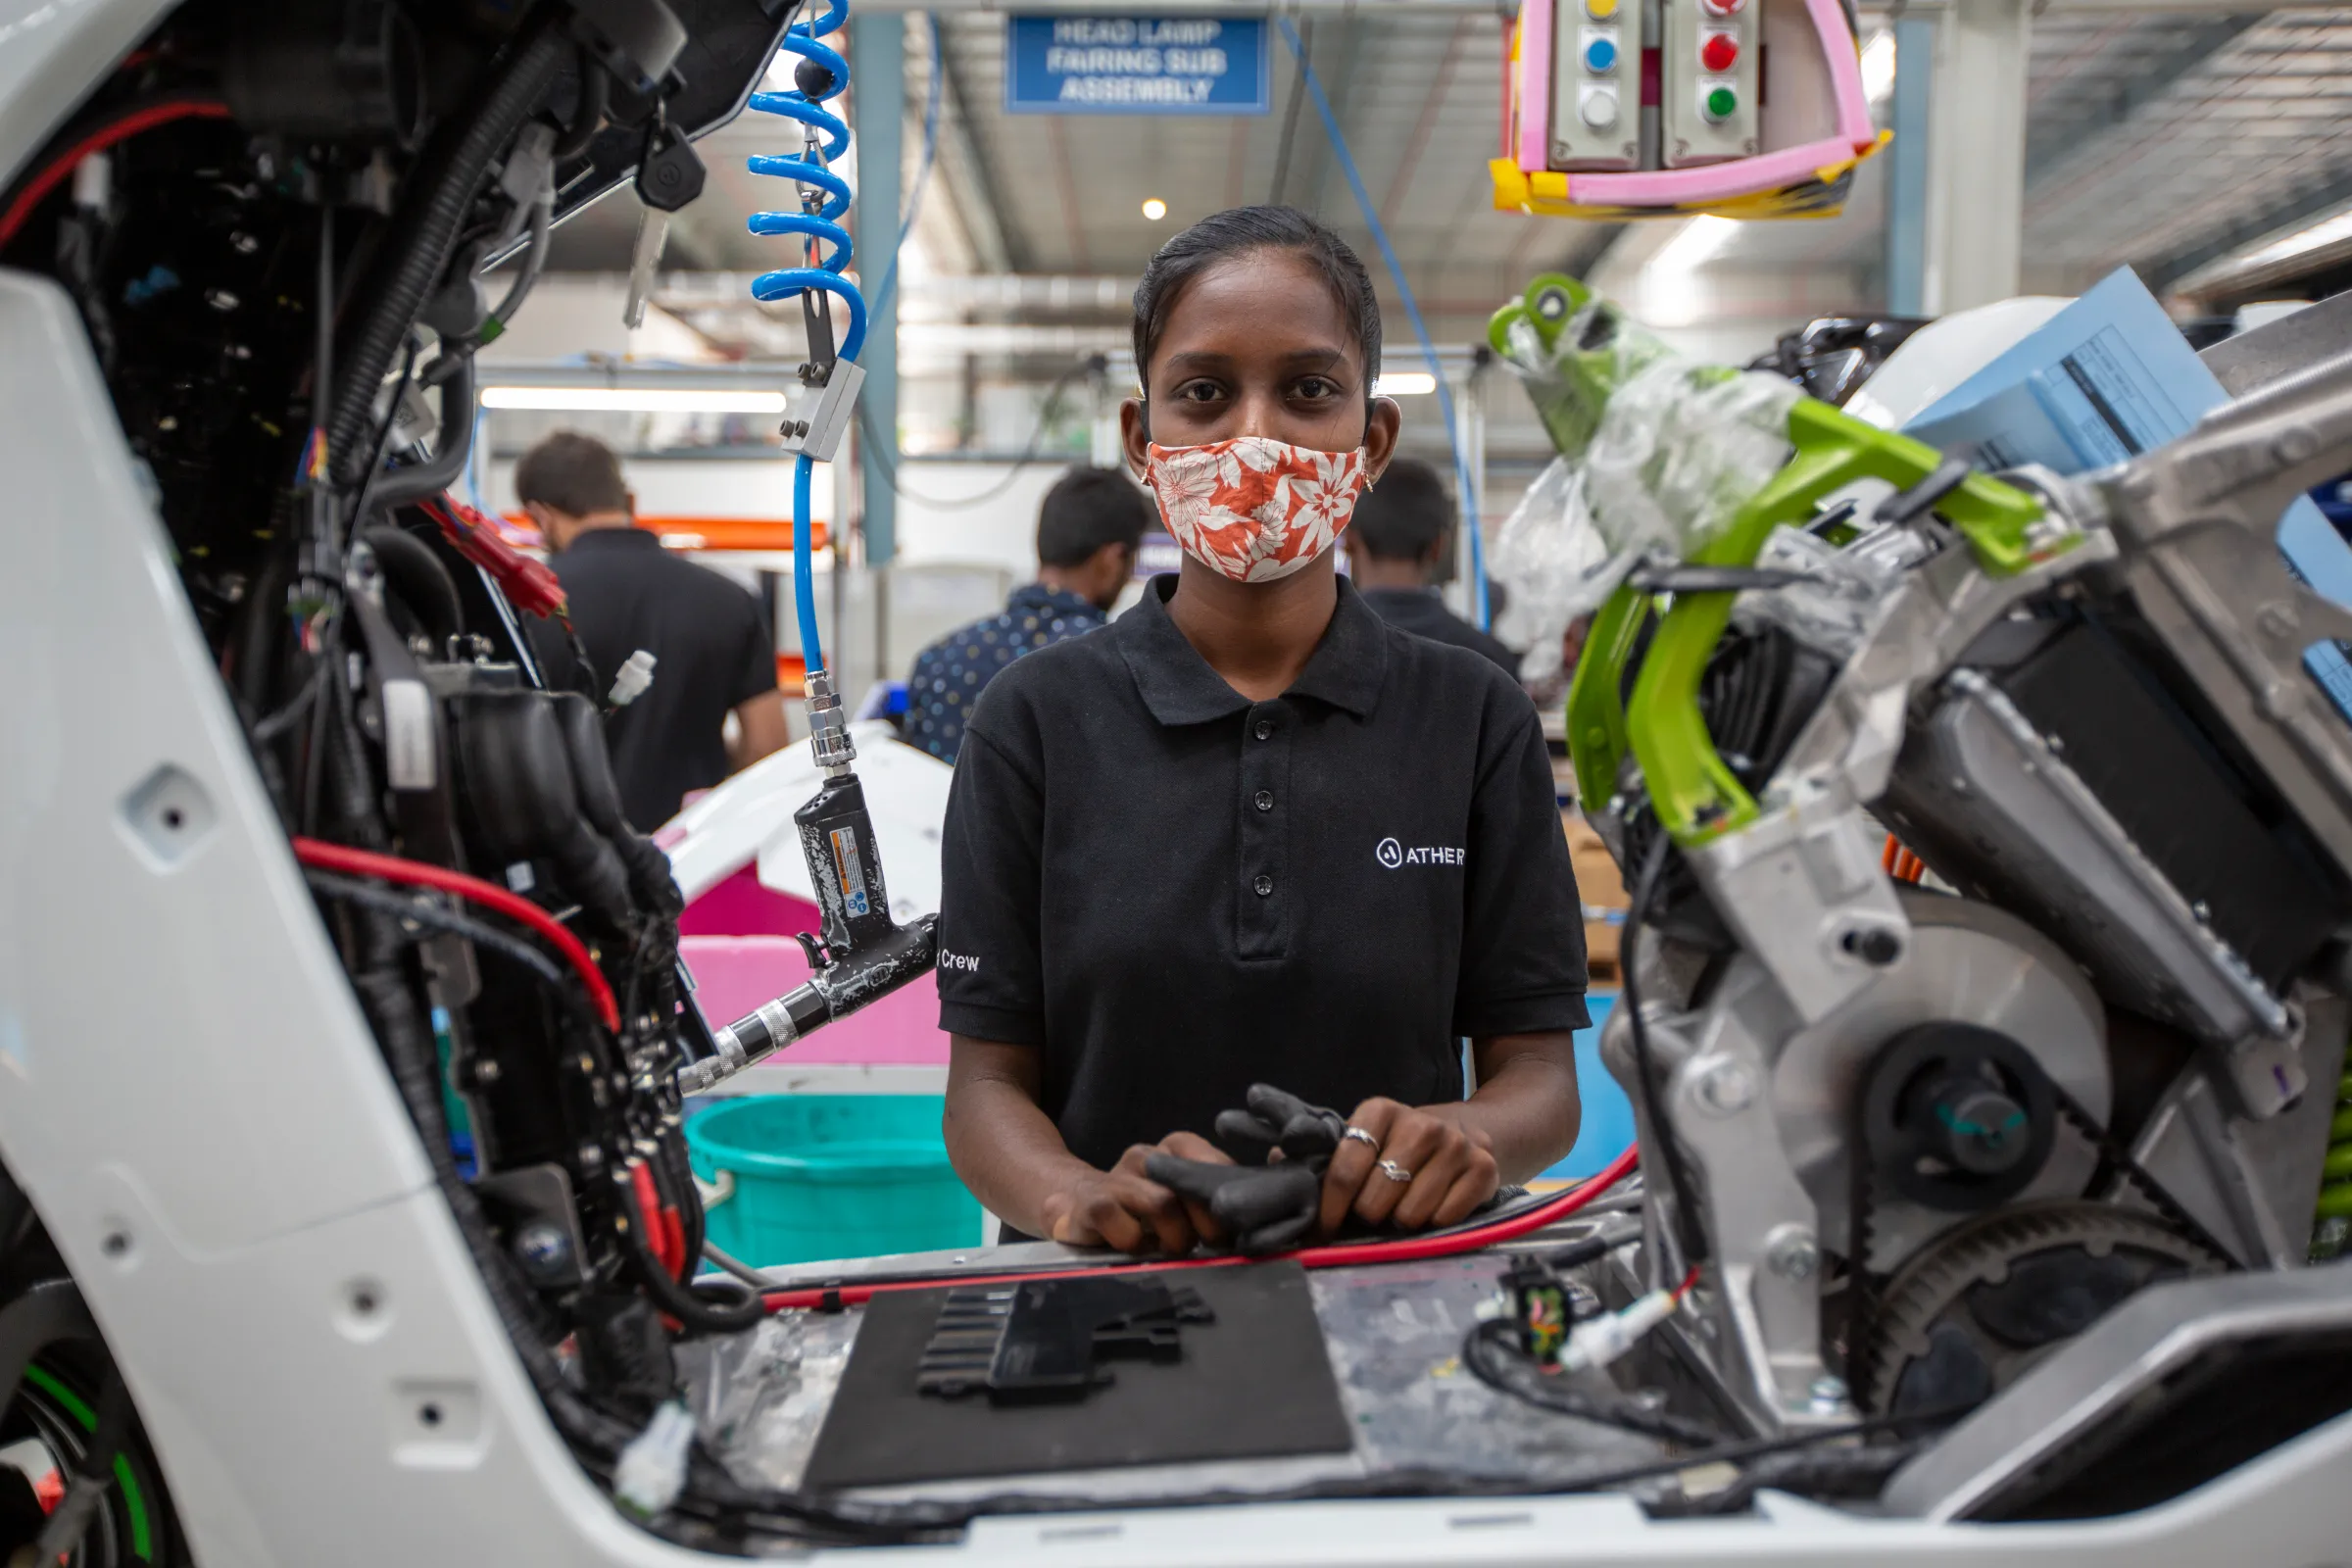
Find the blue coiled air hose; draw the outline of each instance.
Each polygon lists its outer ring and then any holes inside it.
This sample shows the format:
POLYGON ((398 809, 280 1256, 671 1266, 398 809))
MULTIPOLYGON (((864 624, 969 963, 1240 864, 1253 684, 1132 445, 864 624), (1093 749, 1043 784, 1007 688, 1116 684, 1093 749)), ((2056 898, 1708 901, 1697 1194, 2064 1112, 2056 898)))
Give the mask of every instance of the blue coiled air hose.
MULTIPOLYGON (((844 301, 850 318, 838 351, 840 361, 855 363, 863 348, 868 309, 857 285, 841 275, 854 254, 852 236, 839 222, 853 202, 850 185, 827 166, 848 151, 850 125, 821 105, 848 89, 851 70, 842 54, 818 40, 840 31, 848 20, 847 0, 827 0, 827 12, 815 22, 797 24, 788 29, 779 48, 814 65, 829 80, 813 83, 815 73, 796 71, 796 91, 756 93, 748 100, 750 109, 795 121, 816 132, 814 143, 800 154, 755 156, 748 161, 751 172, 788 179, 804 188, 804 211, 754 213, 747 225, 754 234, 797 236, 831 249, 811 264, 763 272, 753 281, 750 292, 760 302, 789 301, 813 289, 827 291, 844 301), (812 209, 805 203, 809 189, 822 194, 812 209)), ((810 514, 813 460, 804 454, 796 460, 793 496, 795 599, 800 640, 807 669, 814 673, 825 668, 815 610, 810 514)))

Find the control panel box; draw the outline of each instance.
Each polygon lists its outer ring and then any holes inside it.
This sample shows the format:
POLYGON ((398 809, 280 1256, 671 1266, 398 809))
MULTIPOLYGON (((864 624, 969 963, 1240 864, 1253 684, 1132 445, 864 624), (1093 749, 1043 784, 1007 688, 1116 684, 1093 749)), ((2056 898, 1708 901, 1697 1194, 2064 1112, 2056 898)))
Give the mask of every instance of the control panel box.
POLYGON ((1765 0, 1657 0, 1661 13, 1658 81, 1662 134, 1661 163, 1671 169, 1755 156, 1761 149, 1761 14, 1765 0))
POLYGON ((1518 16, 1509 32, 1503 147, 1489 167, 1497 210, 1590 220, 1712 213, 1741 219, 1829 215, 1843 206, 1855 168, 1890 139, 1875 122, 1860 68, 1862 48, 1850 9, 1837 0, 1516 0, 1518 16))
POLYGON ((1550 104, 1549 168, 1586 171, 1628 170, 1640 167, 1643 32, 1642 0, 1555 0, 1550 104))

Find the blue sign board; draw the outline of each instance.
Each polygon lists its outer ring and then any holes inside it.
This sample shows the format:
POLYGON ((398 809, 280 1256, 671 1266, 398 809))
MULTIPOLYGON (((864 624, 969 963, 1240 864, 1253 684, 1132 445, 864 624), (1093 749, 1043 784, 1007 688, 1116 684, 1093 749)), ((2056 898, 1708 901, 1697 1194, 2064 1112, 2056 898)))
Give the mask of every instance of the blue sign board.
POLYGON ((1005 104, 1006 113, 1237 116, 1267 114, 1270 104, 1270 61, 1264 18, 1119 16, 1011 16, 1006 21, 1005 104))

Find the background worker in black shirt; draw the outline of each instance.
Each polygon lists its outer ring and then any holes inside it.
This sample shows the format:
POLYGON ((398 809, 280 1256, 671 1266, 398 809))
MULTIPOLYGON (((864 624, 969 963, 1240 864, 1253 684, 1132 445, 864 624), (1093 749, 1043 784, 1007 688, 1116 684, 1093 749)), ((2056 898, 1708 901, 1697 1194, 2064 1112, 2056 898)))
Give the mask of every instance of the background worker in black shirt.
MULTIPOLYGON (((675 814, 686 792, 707 788, 787 744, 788 735, 776 679, 773 637, 757 599, 731 580, 671 555, 654 534, 635 526, 634 502, 612 449, 584 434, 559 431, 536 444, 516 466, 517 497, 548 542, 552 566, 568 596, 570 617, 589 658, 589 695, 604 703, 621 666, 640 649, 656 659, 651 687, 608 717, 606 731, 625 813, 637 830, 650 833, 675 814), (737 736, 730 745, 724 734, 729 711, 737 718, 737 736)), ((547 650, 558 670, 577 663, 567 650, 547 650)))
POLYGON ((1368 605, 1386 620, 1415 634, 1479 652, 1517 679, 1520 661, 1503 643, 1447 611, 1432 581, 1452 551, 1457 513, 1436 466, 1416 459, 1400 457, 1393 461, 1376 487, 1359 501, 1346 536, 1350 578, 1368 605))
POLYGON ((1010 1228, 1073 1244, 1175 1251, 1221 1238, 1211 1216, 1146 1174, 1153 1148, 1194 1161, 1225 1158, 1202 1135, 1259 1080, 1348 1113, 1349 1128, 1320 1184, 1317 1225, 1326 1235, 1347 1219, 1409 1230, 1449 1223, 1566 1153, 1579 1126, 1572 1031, 1587 1022, 1581 911, 1539 720, 1528 696, 1485 659, 1390 628, 1336 575, 1333 547, 1362 481, 1389 463, 1400 414, 1368 391, 1379 365, 1380 315, 1365 270, 1337 236, 1293 209, 1252 208, 1206 219, 1162 247, 1136 293, 1136 359, 1147 396, 1122 410, 1127 460, 1150 483, 1186 559, 1110 628, 1027 654, 991 682, 966 728, 944 833, 938 990, 952 1050, 944 1134, 958 1176, 1010 1228), (1478 1083, 1465 1101, 1459 1040, 1472 1041, 1478 1083))

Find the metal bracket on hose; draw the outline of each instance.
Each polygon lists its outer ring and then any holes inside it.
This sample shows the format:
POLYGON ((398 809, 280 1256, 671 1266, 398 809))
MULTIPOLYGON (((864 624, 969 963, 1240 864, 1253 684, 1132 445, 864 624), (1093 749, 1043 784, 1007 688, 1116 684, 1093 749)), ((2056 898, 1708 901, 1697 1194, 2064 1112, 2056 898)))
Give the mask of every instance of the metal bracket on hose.
MULTIPOLYGON (((833 462, 850 426, 852 412, 866 375, 864 368, 854 362, 836 359, 825 365, 812 363, 803 367, 799 383, 787 387, 787 415, 779 429, 780 449, 821 462, 833 462)), ((818 290, 803 297, 826 297, 818 290)))

